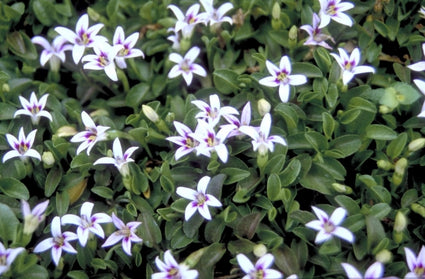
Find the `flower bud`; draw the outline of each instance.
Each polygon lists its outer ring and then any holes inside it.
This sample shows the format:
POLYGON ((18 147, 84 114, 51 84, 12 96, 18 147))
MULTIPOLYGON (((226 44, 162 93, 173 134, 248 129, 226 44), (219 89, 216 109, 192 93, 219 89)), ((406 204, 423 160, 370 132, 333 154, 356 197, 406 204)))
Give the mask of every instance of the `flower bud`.
POLYGON ((396 162, 394 170, 395 170, 395 173, 400 175, 403 176, 405 172, 406 167, 408 166, 408 162, 406 158, 401 158, 396 162))
POLYGON ((375 259, 380 262, 384 264, 387 263, 391 262, 392 258, 392 254, 389 250, 385 249, 382 250, 376 254, 375 259))
POLYGON ((410 207, 411 207, 412 211, 420 215, 425 218, 425 207, 417 203, 412 203, 410 207))
POLYGON ((296 43, 298 36, 298 29, 296 25, 293 25, 290 29, 288 35, 288 37, 290 41, 295 41, 296 43))
POLYGON ((145 105, 142 105, 142 110, 146 117, 153 122, 156 123, 159 121, 159 117, 157 113, 156 113, 154 109, 149 106, 145 105))
POLYGON ((173 123, 173 122, 175 119, 175 113, 171 112, 167 113, 167 114, 165 118, 165 121, 168 123, 173 123))
POLYGON ((278 2, 275 2, 272 9, 272 18, 276 20, 280 20, 281 8, 278 2))
POLYGON ((77 132, 77 131, 74 127, 70 126, 61 126, 56 132, 57 136, 62 137, 67 137, 75 135, 77 132))
POLYGON ((404 236, 403 238, 403 234, 404 233, 400 232, 393 231, 393 238, 394 242, 397 242, 395 243, 400 244, 403 240, 404 236))
POLYGON ((263 116, 271 111, 271 106, 269 102, 263 98, 259 100, 258 100, 257 104, 258 110, 261 116, 263 116))
POLYGON ((2 91, 6 93, 10 91, 10 87, 9 84, 6 83, 2 85, 2 91))
POLYGON ((258 244, 253 247, 253 252, 256 257, 261 257, 267 253, 267 247, 263 244, 258 244))
POLYGON ((396 215, 393 229, 397 232, 401 232, 406 229, 407 225, 407 219, 405 215, 405 214, 400 211, 398 211, 396 215))
POLYGON ((339 193, 350 194, 353 192, 351 187, 349 187, 349 186, 338 183, 332 183, 332 185, 333 189, 339 193))
POLYGON ((390 170, 394 168, 394 165, 388 161, 386 160, 381 160, 383 159, 377 161, 377 163, 378 168, 379 168, 383 170, 387 170, 386 171, 390 170))
POLYGON ((379 108, 379 112, 382 114, 386 114, 391 112, 392 110, 391 108, 385 105, 380 105, 379 108))
POLYGON ((42 161, 46 169, 50 168, 54 165, 55 161, 55 159, 53 155, 50 151, 44 151, 42 155, 42 161))
POLYGON ((412 152, 417 151, 425 147, 425 138, 418 138, 410 142, 408 146, 408 150, 412 152))

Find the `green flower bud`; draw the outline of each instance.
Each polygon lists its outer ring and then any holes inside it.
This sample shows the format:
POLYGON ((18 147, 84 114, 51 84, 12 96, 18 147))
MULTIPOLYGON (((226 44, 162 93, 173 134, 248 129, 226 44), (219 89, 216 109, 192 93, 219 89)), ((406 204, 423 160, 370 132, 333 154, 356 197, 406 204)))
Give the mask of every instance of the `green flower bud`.
POLYGON ((406 229, 407 225, 407 219, 405 215, 400 211, 398 211, 395 218, 394 227, 393 226, 394 231, 399 233, 406 229))
POLYGON ((42 160, 43 164, 46 169, 50 168, 54 165, 55 161, 55 159, 53 155, 50 151, 44 151, 42 155, 42 160))
POLYGON ((170 112, 166 115, 165 120, 167 123, 172 123, 175 119, 175 114, 174 112, 170 112))
POLYGON ((376 254, 375 259, 383 264, 388 263, 392 261, 392 254, 389 250, 385 249, 382 250, 376 254))
POLYGON ((6 93, 10 91, 10 87, 9 84, 6 83, 2 85, 2 91, 6 93))
POLYGON ((57 136, 60 137, 67 137, 75 135, 77 132, 77 131, 74 127, 70 126, 61 126, 56 132, 57 136))
POLYGON ((279 20, 280 18, 281 11, 281 7, 280 7, 279 3, 275 2, 272 9, 272 18, 276 20, 279 20))
POLYGON ((339 193, 350 194, 353 192, 351 187, 349 187, 349 186, 338 183, 332 183, 332 185, 333 189, 339 193))
POLYGON ((408 150, 412 152, 417 151, 425 147, 425 138, 419 138, 410 142, 408 146, 408 150))
POLYGON ((296 25, 294 25, 290 28, 289 32, 288 37, 290 41, 297 41, 298 35, 298 29, 296 25))
POLYGON ((394 167, 394 165, 388 161, 386 160, 381 160, 383 159, 377 161, 377 163, 378 168, 379 168, 387 171, 393 169, 394 167))
POLYGON ((271 106, 269 102, 263 98, 262 99, 258 100, 257 105, 258 110, 261 116, 263 116, 271 111, 271 106))
POLYGON ((411 207, 412 211, 420 215, 425 218, 425 207, 417 203, 412 203, 410 207, 411 207))
POLYGON ((398 244, 400 244, 403 240, 403 233, 399 232, 393 231, 393 240, 398 244))
POLYGON ((406 158, 401 158, 396 162, 394 170, 395 170, 395 173, 400 175, 403 176, 405 172, 406 167, 408 166, 408 162, 406 158))
POLYGON ((380 105, 379 108, 379 112, 382 114, 386 114, 392 112, 392 109, 389 107, 385 105, 380 105))
POLYGON ((253 252, 256 257, 261 257, 267 253, 267 247, 263 244, 258 244, 253 247, 253 252))
POLYGON ((149 106, 145 105, 142 105, 142 110, 146 117, 153 122, 156 123, 159 121, 159 117, 157 113, 156 113, 154 109, 149 106))

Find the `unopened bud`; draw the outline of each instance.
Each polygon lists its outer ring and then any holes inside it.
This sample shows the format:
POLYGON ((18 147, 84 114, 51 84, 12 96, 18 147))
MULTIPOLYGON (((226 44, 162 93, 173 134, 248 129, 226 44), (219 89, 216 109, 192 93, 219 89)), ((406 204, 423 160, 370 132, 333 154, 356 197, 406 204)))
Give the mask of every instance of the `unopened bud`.
POLYGON ((261 257, 267 253, 267 247, 263 244, 258 244, 254 246, 253 251, 254 255, 257 257, 261 257))
POLYGON ((410 142, 408 146, 408 150, 412 152, 417 151, 425 147, 425 138, 419 138, 410 142))
POLYGON ((271 111, 271 106, 269 102, 263 98, 259 100, 258 100, 257 104, 258 110, 261 116, 263 116, 271 111))
POLYGON ((391 112, 392 110, 391 108, 385 105, 380 105, 379 108, 379 112, 382 114, 387 114, 391 112))
POLYGON ((394 168, 394 165, 388 161, 386 160, 381 160, 383 159, 377 161, 377 163, 378 168, 379 168, 383 170, 387 170, 386 171, 390 170, 394 168))
POLYGON ((58 137, 67 137, 75 135, 77 132, 77 131, 74 127, 70 126, 63 126, 59 128, 56 133, 58 137))
POLYGON ((346 185, 345 185, 338 183, 332 183, 332 185, 333 189, 339 193, 350 194, 352 193, 352 188, 346 185))
POLYGON ((393 238, 394 242, 397 242, 395 243, 400 244, 403 240, 404 236, 403 238, 403 234, 404 233, 400 232, 393 231, 393 238))
POLYGON ((398 211, 395 218, 394 227, 393 226, 394 231, 398 232, 402 232, 407 226, 407 219, 405 215, 405 214, 400 211, 398 211))
POLYGON ((173 123, 173 122, 175 119, 175 113, 171 112, 170 112, 166 115, 165 120, 168 124, 169 123, 173 123))
POLYGON ((153 122, 156 123, 159 121, 159 117, 158 115, 152 107, 146 105, 142 105, 142 110, 146 117, 153 122))
POLYGON ((389 250, 385 249, 384 249, 377 253, 375 257, 376 261, 383 263, 383 264, 391 262, 392 258, 392 254, 389 250))
POLYGON ((290 41, 295 41, 296 43, 298 36, 298 29, 296 25, 293 25, 290 29, 288 35, 288 37, 290 41))
POLYGON ((50 151, 44 151, 42 155, 42 161, 44 165, 45 169, 50 168, 54 165, 55 161, 55 159, 53 155, 50 151))
POLYGON ((412 211, 420 215, 425 218, 425 207, 417 203, 412 203, 410 207, 411 207, 412 211))
POLYGON ((2 91, 6 93, 10 91, 10 87, 9 84, 6 83, 2 85, 2 91))
POLYGON ((405 172, 406 167, 408 166, 408 162, 406 158, 401 158, 396 162, 394 170, 395 170, 395 173, 400 175, 403 176, 405 172))
POLYGON ((278 2, 275 2, 272 9, 272 18, 276 20, 280 20, 281 8, 278 2))
POLYGON ((90 115, 92 118, 102 116, 109 116, 109 112, 107 110, 103 109, 98 109, 90 113, 90 115))

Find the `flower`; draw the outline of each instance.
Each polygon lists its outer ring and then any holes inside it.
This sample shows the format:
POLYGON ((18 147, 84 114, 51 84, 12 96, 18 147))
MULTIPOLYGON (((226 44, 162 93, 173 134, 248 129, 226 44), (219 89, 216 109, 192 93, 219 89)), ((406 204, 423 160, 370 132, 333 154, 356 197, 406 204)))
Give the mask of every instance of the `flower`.
POLYGON ((348 84, 355 75, 369 72, 374 73, 375 69, 370 66, 358 66, 360 61, 360 52, 359 48, 355 48, 349 57, 348 54, 344 49, 338 47, 339 55, 334 53, 330 53, 335 59, 339 65, 343 72, 342 76, 344 85, 348 84))
POLYGON ((185 55, 184 57, 177 53, 170 53, 169 60, 178 64, 173 66, 168 74, 168 78, 174 78, 180 75, 182 75, 188 86, 191 84, 193 78, 193 74, 199 75, 205 78, 207 74, 204 68, 199 65, 194 63, 195 60, 200 53, 200 49, 197 47, 192 47, 185 55))
POLYGON ((290 75, 291 71, 291 64, 288 56, 283 56, 280 61, 279 68, 272 63, 268 59, 266 62, 266 66, 269 72, 273 76, 266 77, 259 80, 259 83, 265 86, 271 87, 275 87, 279 86, 279 95, 282 102, 288 102, 290 94, 290 85, 299 85, 306 84, 307 80, 306 76, 302 75, 290 75))
POLYGON ((83 67, 84 69, 97 70, 104 70, 106 74, 110 79, 114 81, 118 81, 114 60, 121 49, 122 51, 122 46, 118 45, 112 46, 105 42, 101 44, 95 44, 93 47, 95 54, 86 55, 82 58, 82 62, 86 62, 83 67))
POLYGON ((384 271, 384 267, 382 263, 377 261, 368 268, 365 273, 364 276, 353 266, 347 263, 343 263, 341 264, 345 271, 349 279, 356 279, 360 278, 375 279, 382 278, 384 271))
POLYGON ((347 15, 343 12, 353 8, 355 5, 349 2, 345 2, 341 3, 341 0, 319 0, 321 8, 319 14, 321 21, 319 28, 323 28, 329 24, 331 19, 341 24, 346 25, 351 27, 353 23, 352 19, 347 15))
POLYGON ((77 239, 78 237, 75 233, 71 232, 61 232, 61 227, 60 218, 61 217, 57 216, 53 218, 51 225, 51 231, 52 237, 46 239, 40 242, 34 249, 34 253, 39 253, 51 249, 51 255, 54 263, 57 267, 63 250, 69 253, 77 254, 77 252, 71 245, 69 242, 77 239))
POLYGON ((199 9, 200 9, 200 5, 198 4, 194 4, 187 9, 185 16, 183 13, 176 5, 170 4, 172 5, 168 5, 168 8, 172 10, 172 11, 175 15, 177 19, 177 21, 175 25, 175 32, 179 32, 181 30, 184 38, 189 38, 192 36, 193 30, 195 25, 204 21, 202 15, 198 15, 199 9))
POLYGON ((332 49, 332 47, 328 45, 325 41, 329 39, 333 42, 334 42, 332 36, 322 33, 322 29, 319 28, 320 20, 319 16, 315 13, 313 13, 312 23, 311 27, 310 25, 303 25, 299 28, 307 32, 309 36, 305 42, 304 41, 304 45, 318 45, 328 49, 332 49))
POLYGON ((108 40, 102 36, 97 34, 104 25, 100 23, 93 26, 89 27, 89 19, 87 14, 83 14, 79 19, 76 24, 75 32, 65 27, 60 26, 55 28, 55 31, 68 41, 73 44, 72 55, 75 64, 78 64, 82 57, 86 48, 91 48, 96 42, 100 42, 104 43, 108 40))
POLYGON ((424 19, 425 19, 425 7, 423 6, 422 5, 418 12, 420 17, 424 19))
POLYGON ((418 256, 416 258, 416 256, 412 250, 406 247, 404 248, 406 257, 406 261, 408 266, 410 270, 411 271, 407 273, 404 278, 414 279, 413 278, 421 279, 425 278, 425 246, 422 246, 418 256))
POLYGON ((271 127, 271 117, 270 113, 266 113, 261 122, 259 130, 251 126, 241 126, 239 129, 241 132, 249 136, 253 139, 252 143, 254 151, 258 151, 261 155, 265 155, 268 151, 273 152, 274 148, 274 143, 278 143, 286 146, 287 144, 283 138, 279 136, 269 136, 270 131, 271 127))
POLYGON ((182 197, 190 200, 190 203, 186 206, 185 213, 185 220, 188 221, 197 210, 201 215, 203 217, 208 220, 211 220, 211 215, 209 211, 208 206, 217 207, 221 207, 222 205, 220 201, 212 195, 206 193, 207 188, 209 183, 211 179, 209 176, 204 176, 199 180, 196 191, 190 188, 184 187, 179 187, 175 190, 177 194, 182 197))
POLYGON ((0 241, 0 275, 7 272, 10 268, 13 262, 18 255, 24 251, 25 251, 25 249, 21 247, 15 248, 10 248, 6 249, 2 243, 0 241))
POLYGON ((18 139, 10 134, 6 134, 6 138, 9 144, 14 150, 9 151, 4 155, 2 159, 3 163, 10 159, 14 157, 18 157, 23 160, 28 157, 32 157, 36 159, 41 160, 41 155, 36 150, 31 148, 34 142, 35 136, 37 130, 34 130, 29 133, 27 138, 24 133, 23 127, 21 127, 19 133, 18 139))
POLYGON ((106 240, 102 247, 106 247, 111 246, 122 240, 122 247, 125 253, 130 256, 132 255, 131 250, 131 242, 135 242, 138 243, 144 241, 139 237, 135 233, 137 227, 142 223, 140 222, 129 222, 125 224, 112 212, 112 221, 118 230, 109 236, 106 240))
POLYGON ((20 102, 23 108, 24 109, 20 109, 15 112, 14 117, 18 115, 26 115, 30 116, 33 124, 35 125, 39 123, 40 117, 45 117, 52 121, 52 117, 50 113, 49 112, 44 110, 47 101, 48 95, 48 94, 43 95, 40 99, 39 101, 37 98, 35 92, 32 92, 31 96, 29 101, 23 97, 19 95, 20 102))
POLYGON ((182 157, 194 151, 199 144, 199 142, 194 139, 191 135, 193 133, 191 129, 182 123, 175 121, 173 123, 176 129, 180 136, 175 136, 167 137, 166 139, 180 146, 176 151, 175 155, 175 159, 178 160, 182 157))
POLYGON ((140 56, 144 58, 144 53, 139 49, 134 48, 135 44, 136 44, 139 37, 139 32, 135 32, 126 38, 122 27, 118 26, 115 31, 113 38, 113 46, 120 46, 120 49, 115 57, 115 60, 119 68, 123 69, 127 67, 125 59, 132 58, 140 56))
POLYGON ((82 142, 78 148, 76 152, 77 155, 86 148, 88 156, 94 145, 98 142, 106 139, 106 131, 111 127, 101 126, 96 126, 94 122, 91 118, 84 110, 81 114, 82 122, 86 127, 86 131, 80 132, 73 136, 70 141, 73 142, 82 142))
MULTIPOLYGON (((421 92, 421 93, 425 95, 425 81, 419 80, 420 79, 415 79, 413 80, 416 85, 421 92)), ((424 103, 421 110, 420 115, 419 113, 418 117, 425 117, 425 103, 424 103)))
POLYGON ((183 264, 179 265, 172 255, 169 249, 164 254, 164 262, 159 259, 157 256, 155 260, 156 265, 160 271, 156 273, 152 274, 152 279, 194 279, 198 277, 198 271, 194 270, 189 270, 187 266, 183 264))
POLYGON ((234 115, 228 114, 223 115, 225 118, 229 123, 221 126, 222 128, 230 125, 233 130, 229 133, 228 137, 238 136, 244 134, 240 131, 240 127, 244 126, 248 126, 250 125, 251 117, 251 109, 250 102, 247 102, 245 106, 243 107, 240 120, 236 117, 234 115))
POLYGON ((44 49, 41 53, 40 58, 40 63, 43 67, 49 60, 52 71, 58 71, 59 69, 60 61, 65 62, 66 59, 65 52, 66 51, 74 49, 71 45, 67 44, 68 40, 61 36, 56 37, 51 44, 43 37, 39 36, 35 36, 30 40, 35 44, 41 45, 44 49))
POLYGON ((274 257, 271 253, 267 253, 258 259, 254 266, 248 257, 243 254, 239 254, 236 256, 239 265, 246 275, 241 279, 273 279, 282 278, 283 276, 279 271, 269 268, 274 263, 274 257))
POLYGON ((204 120, 212 126, 214 127, 219 121, 221 116, 225 117, 229 115, 236 114, 240 114, 234 107, 228 106, 221 107, 220 102, 219 96, 217 94, 209 95, 210 105, 205 102, 200 100, 195 100, 191 103, 195 105, 202 111, 196 114, 195 118, 199 118, 204 120))
POLYGON ((314 220, 307 223, 306 226, 309 228, 319 231, 314 242, 318 244, 328 240, 334 236, 341 238, 351 243, 355 242, 354 241, 354 236, 352 232, 345 228, 339 226, 345 218, 347 212, 344 208, 340 207, 335 210, 329 218, 328 214, 324 211, 312 205, 312 208, 319 220, 314 220))
POLYGON ((38 226, 45 218, 45 212, 48 206, 49 202, 49 200, 47 200, 43 202, 38 204, 34 207, 32 211, 31 212, 30 207, 27 201, 23 200, 21 200, 21 204, 22 212, 24 219, 24 228, 23 230, 25 234, 31 234, 36 230, 38 226))
POLYGON ((197 128, 194 133, 190 135, 190 136, 200 143, 196 147, 197 155, 201 154, 205 156, 210 157, 210 152, 215 151, 222 162, 226 163, 228 159, 228 151, 226 146, 224 142, 229 134, 234 128, 233 126, 227 126, 221 127, 219 131, 216 133, 211 125, 204 121, 205 120, 198 119, 198 123, 197 128))
POLYGON ((118 138, 116 138, 113 143, 113 154, 114 158, 108 157, 103 157, 99 159, 94 162, 94 165, 99 164, 111 164, 115 165, 120 172, 121 173, 125 170, 123 169, 126 164, 130 162, 134 162, 134 160, 130 157, 133 153, 134 151, 138 149, 138 147, 131 147, 126 150, 123 155, 121 143, 118 138))
POLYGON ((73 214, 67 214, 62 216, 61 220, 62 224, 73 224, 78 226, 77 231, 77 235, 80 243, 82 247, 85 247, 90 233, 91 232, 104 239, 104 232, 102 228, 99 224, 112 222, 111 217, 105 213, 101 213, 91 214, 94 204, 90 202, 86 202, 81 206, 80 213, 81 217, 73 214))
POLYGON ((211 25, 223 22, 227 22, 231 24, 233 24, 233 20, 229 17, 224 15, 233 8, 233 4, 229 2, 222 4, 219 8, 215 9, 213 6, 213 0, 200 0, 201 3, 205 10, 206 11, 204 20, 209 22, 210 26, 211 25))
POLYGON ((167 29, 167 32, 173 32, 173 35, 168 36, 167 39, 173 43, 172 46, 173 49, 180 50, 180 38, 179 33, 174 30, 176 29, 171 27, 167 29))
MULTIPOLYGON (((410 69, 414 71, 424 71, 425 69, 425 61, 421 61, 416 63, 406 66, 410 69)), ((422 43, 422 48, 424 55, 425 53, 425 43, 423 45, 422 43)))

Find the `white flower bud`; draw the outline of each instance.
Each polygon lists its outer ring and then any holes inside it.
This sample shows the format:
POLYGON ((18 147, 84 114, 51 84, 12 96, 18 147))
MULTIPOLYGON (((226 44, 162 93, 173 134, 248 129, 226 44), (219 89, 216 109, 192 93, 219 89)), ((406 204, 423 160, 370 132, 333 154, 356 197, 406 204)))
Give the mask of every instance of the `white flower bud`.
POLYGON ((142 105, 142 110, 146 117, 153 122, 156 123, 159 121, 159 117, 158 115, 152 107, 146 105, 142 105))
POLYGON ((257 257, 261 257, 267 253, 267 247, 263 244, 258 244, 254 246, 253 251, 254 255, 257 257))
POLYGON ((258 110, 261 116, 263 116, 271 111, 271 106, 269 102, 263 98, 259 100, 258 100, 257 104, 258 110))

